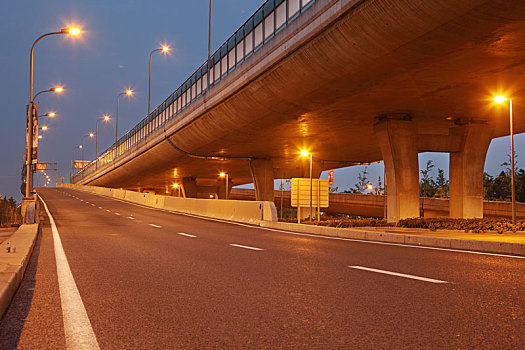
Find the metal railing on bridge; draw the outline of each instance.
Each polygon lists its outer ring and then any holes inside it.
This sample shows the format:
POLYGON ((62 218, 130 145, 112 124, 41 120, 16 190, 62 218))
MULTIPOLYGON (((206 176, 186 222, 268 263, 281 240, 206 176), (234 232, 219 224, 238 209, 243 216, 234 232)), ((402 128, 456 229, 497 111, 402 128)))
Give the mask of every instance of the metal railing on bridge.
POLYGON ((208 61, 204 62, 192 75, 161 104, 127 133, 84 168, 72 176, 71 181, 74 183, 94 173, 97 169, 106 165, 123 156, 136 145, 144 140, 166 123, 174 118, 212 86, 219 82, 269 41, 280 31, 299 16, 306 9, 312 5, 316 0, 268 0, 210 57, 210 83, 208 87, 208 61))

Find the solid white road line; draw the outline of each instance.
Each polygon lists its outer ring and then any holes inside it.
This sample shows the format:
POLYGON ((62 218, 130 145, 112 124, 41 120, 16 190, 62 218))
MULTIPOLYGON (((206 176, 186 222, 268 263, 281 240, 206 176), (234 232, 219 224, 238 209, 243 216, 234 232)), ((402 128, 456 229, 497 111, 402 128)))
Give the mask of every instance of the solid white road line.
POLYGON ((161 228, 161 226, 153 224, 148 224, 151 226, 157 228, 161 228))
POLYGON ((230 244, 230 246, 241 248, 252 250, 259 251, 265 250, 264 249, 253 247, 241 245, 235 244, 230 244))
POLYGON ((383 270, 376 269, 359 266, 348 266, 349 268, 367 271, 373 272, 390 275, 400 277, 417 280, 433 283, 442 284, 447 283, 449 282, 445 281, 433 279, 423 277, 400 273, 383 270))
POLYGON ((198 218, 203 220, 219 222, 227 224, 246 227, 254 229, 277 232, 287 234, 322 239, 355 242, 378 245, 392 246, 428 250, 444 251, 456 253, 462 253, 478 255, 491 256, 519 259, 525 259, 525 256, 521 256, 505 254, 484 252, 447 248, 443 248, 408 244, 373 241, 358 239, 338 237, 318 235, 314 234, 289 231, 252 225, 201 216, 193 214, 185 213, 162 209, 149 207, 144 205, 129 202, 119 199, 98 194, 90 193, 93 195, 108 199, 151 210, 158 211, 190 217, 198 218))
POLYGON ((196 236, 189 234, 179 232, 179 233, 176 234, 192 238, 196 238, 198 236, 196 236))
POLYGON ((129 216, 127 218, 132 220, 136 219, 134 217, 130 216, 129 216))
POLYGON ((98 343, 77 287, 61 242, 60 236, 53 218, 44 200, 40 197, 49 218, 52 231, 56 263, 63 318, 65 336, 67 349, 99 349, 98 343))

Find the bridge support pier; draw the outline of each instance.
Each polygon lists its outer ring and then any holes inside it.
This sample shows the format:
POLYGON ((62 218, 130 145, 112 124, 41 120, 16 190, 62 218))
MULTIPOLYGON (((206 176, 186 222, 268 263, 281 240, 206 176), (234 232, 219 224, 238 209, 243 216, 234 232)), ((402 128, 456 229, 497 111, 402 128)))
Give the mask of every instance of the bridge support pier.
POLYGON ((266 159, 252 159, 249 163, 250 170, 255 189, 255 195, 257 201, 274 201, 274 176, 273 161, 266 159))
POLYGON ((196 178, 194 177, 186 177, 182 179, 182 183, 184 191, 186 198, 197 198, 197 185, 196 178))
POLYGON ((451 218, 483 218, 483 173, 486 155, 492 138, 492 129, 489 125, 485 124, 471 123, 450 129, 452 134, 460 136, 461 140, 461 144, 459 152, 450 152, 449 177, 449 186, 450 200, 449 205, 451 218))
POLYGON ((417 142, 417 133, 416 124, 411 121, 405 120, 387 119, 375 125, 374 130, 384 159, 387 189, 387 218, 388 222, 395 222, 401 219, 415 217, 419 217, 419 172, 417 142))
POLYGON ((226 199, 226 190, 228 191, 228 198, 230 198, 230 196, 231 190, 233 186, 233 182, 231 178, 229 178, 228 185, 228 189, 226 189, 226 185, 226 181, 223 179, 218 180, 217 191, 220 200, 221 199, 226 199))

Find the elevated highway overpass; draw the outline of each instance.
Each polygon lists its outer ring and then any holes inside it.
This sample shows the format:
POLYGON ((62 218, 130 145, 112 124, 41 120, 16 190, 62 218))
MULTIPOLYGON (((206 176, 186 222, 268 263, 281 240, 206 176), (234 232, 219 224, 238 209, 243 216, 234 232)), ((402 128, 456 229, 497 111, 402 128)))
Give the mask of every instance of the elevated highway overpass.
MULTIPOLYGON (((391 221, 419 215, 418 172, 417 153, 433 151, 450 153, 450 217, 478 217, 483 215, 482 174, 486 152, 492 138, 508 135, 508 106, 495 106, 489 99, 496 94, 513 95, 515 116, 523 115, 524 106, 517 97, 524 95, 525 51, 525 2, 498 0, 310 0, 269 0, 212 56, 210 78, 205 63, 152 113, 84 169, 71 177, 74 183, 111 187, 166 192, 175 183, 182 184, 188 197, 205 197, 216 191, 224 197, 225 185, 217 176, 220 171, 228 172, 231 185, 255 182, 257 200, 273 200, 273 179, 307 175, 309 165, 297 155, 300 149, 310 149, 314 158, 314 176, 327 169, 384 160, 386 168, 388 217, 391 221)), ((525 119, 517 117, 515 121, 515 132, 525 132, 525 119)))

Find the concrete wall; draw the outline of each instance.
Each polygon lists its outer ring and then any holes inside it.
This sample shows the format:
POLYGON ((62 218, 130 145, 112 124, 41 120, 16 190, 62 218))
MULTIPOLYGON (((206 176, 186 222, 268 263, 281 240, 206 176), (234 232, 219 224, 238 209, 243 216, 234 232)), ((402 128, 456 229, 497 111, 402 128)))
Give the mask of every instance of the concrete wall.
POLYGON ((70 184, 62 184, 58 187, 68 188, 92 193, 120 199, 134 203, 156 208, 220 219, 253 224, 259 224, 260 220, 271 221, 277 221, 277 214, 275 206, 273 202, 257 201, 223 200, 199 199, 174 197, 142 193, 131 191, 118 189, 70 184))
MULTIPOLYGON (((330 193, 329 197, 330 203, 329 208, 323 211, 334 213, 339 213, 359 216, 372 217, 383 217, 384 213, 384 201, 383 196, 345 193, 330 193)), ((420 198, 420 215, 424 217, 449 217, 449 199, 435 198, 420 198)), ((511 218, 511 203, 499 201, 483 201, 483 213, 484 217, 502 217, 511 218)), ((254 200, 254 194, 252 189, 233 188, 229 198, 233 199, 254 200)), ((518 218, 525 218, 525 203, 517 203, 516 208, 518 218)), ((290 191, 283 191, 283 207, 290 207, 290 191)), ((281 191, 275 190, 275 206, 281 206, 281 191)))

